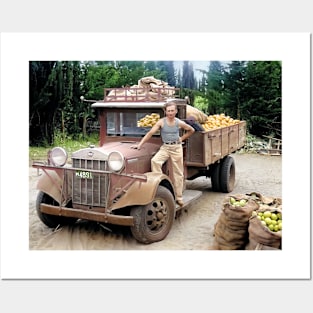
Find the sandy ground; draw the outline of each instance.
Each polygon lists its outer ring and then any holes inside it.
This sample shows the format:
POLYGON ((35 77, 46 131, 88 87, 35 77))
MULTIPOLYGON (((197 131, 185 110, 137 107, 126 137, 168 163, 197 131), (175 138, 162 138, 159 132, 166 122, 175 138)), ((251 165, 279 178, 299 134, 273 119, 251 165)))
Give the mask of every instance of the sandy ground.
POLYGON ((43 224, 37 216, 35 208, 37 193, 36 184, 39 178, 37 169, 29 168, 29 250, 170 250, 202 250, 211 249, 214 244, 213 228, 222 210, 222 203, 225 197, 231 194, 242 194, 256 192, 266 196, 277 197, 282 197, 282 157, 256 154, 241 154, 237 153, 232 155, 235 161, 236 171, 236 181, 234 191, 229 194, 215 192, 211 191, 211 179, 201 178, 187 182, 187 189, 203 190, 203 195, 195 202, 190 204, 174 222, 172 229, 166 238, 162 241, 146 245, 137 242, 125 227, 120 227, 116 229, 110 229, 97 223, 85 221, 69 227, 63 227, 56 230, 50 229, 43 224))

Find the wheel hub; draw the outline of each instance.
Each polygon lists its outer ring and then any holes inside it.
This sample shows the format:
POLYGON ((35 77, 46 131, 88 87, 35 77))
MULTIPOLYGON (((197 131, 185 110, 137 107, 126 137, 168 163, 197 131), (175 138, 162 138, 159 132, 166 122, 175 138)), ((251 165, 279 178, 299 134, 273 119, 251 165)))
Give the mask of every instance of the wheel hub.
POLYGON ((167 216, 167 208, 163 201, 156 200, 151 204, 151 208, 148 212, 146 222, 147 220, 147 224, 150 229, 151 230, 156 231, 160 229, 166 222, 167 216))

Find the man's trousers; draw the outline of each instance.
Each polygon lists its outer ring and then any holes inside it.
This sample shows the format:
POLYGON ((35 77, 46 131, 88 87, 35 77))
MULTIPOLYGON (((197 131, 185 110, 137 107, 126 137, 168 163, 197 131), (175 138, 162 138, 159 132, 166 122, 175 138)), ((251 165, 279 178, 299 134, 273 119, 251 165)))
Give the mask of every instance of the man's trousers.
POLYGON ((173 176, 174 180, 173 182, 175 190, 176 196, 176 200, 182 200, 182 196, 184 183, 183 158, 183 151, 182 144, 175 144, 171 145, 163 144, 160 148, 156 155, 151 159, 151 168, 153 172, 157 172, 162 173, 162 167, 165 162, 169 159, 171 159, 173 168, 173 176))

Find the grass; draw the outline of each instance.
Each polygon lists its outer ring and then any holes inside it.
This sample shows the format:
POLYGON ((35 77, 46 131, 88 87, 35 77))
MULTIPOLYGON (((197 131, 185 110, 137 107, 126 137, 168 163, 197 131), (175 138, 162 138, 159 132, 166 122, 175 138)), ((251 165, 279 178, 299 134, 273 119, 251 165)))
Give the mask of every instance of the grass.
POLYGON ((54 140, 54 144, 50 146, 40 146, 42 147, 34 146, 30 146, 29 149, 29 161, 44 160, 46 160, 48 151, 54 147, 58 146, 64 148, 67 152, 69 156, 75 151, 79 150, 80 149, 88 147, 91 143, 97 146, 99 143, 98 134, 91 134, 91 135, 84 139, 83 138, 79 139, 73 139, 69 137, 63 138, 62 137, 57 135, 54 140))

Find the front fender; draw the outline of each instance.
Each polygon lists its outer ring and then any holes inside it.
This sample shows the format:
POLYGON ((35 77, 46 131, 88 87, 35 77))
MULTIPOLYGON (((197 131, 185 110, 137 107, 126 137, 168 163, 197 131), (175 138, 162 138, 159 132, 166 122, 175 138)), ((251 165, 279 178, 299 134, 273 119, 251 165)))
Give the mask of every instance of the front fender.
POLYGON ((172 193, 175 198, 174 188, 172 183, 166 175, 158 173, 153 172, 144 173, 148 179, 144 182, 136 180, 131 186, 125 193, 117 202, 112 205, 112 210, 122 208, 127 206, 140 205, 145 205, 151 202, 155 197, 158 186, 162 185, 168 188, 172 193))
POLYGON ((61 203, 62 199, 62 190, 64 173, 60 172, 57 172, 52 170, 46 171, 48 170, 44 170, 44 172, 37 185, 37 189, 49 195, 50 196, 59 203, 61 203))

